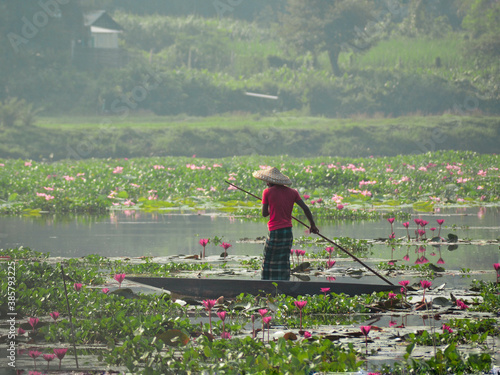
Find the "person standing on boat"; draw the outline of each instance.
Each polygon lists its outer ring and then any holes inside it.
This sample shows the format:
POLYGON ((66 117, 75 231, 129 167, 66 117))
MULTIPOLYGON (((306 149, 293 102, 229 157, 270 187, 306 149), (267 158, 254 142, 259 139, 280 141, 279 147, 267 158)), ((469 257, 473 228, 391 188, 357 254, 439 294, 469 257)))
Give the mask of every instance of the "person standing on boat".
POLYGON ((291 180, 276 168, 272 167, 253 172, 253 177, 265 181, 268 187, 263 191, 262 200, 262 217, 269 217, 268 225, 269 233, 265 243, 262 276, 263 280, 290 280, 290 253, 293 241, 292 226, 292 211, 295 203, 303 210, 310 224, 310 232, 318 234, 319 230, 316 226, 311 212, 309 208, 301 198, 298 191, 287 186, 292 184, 291 180))

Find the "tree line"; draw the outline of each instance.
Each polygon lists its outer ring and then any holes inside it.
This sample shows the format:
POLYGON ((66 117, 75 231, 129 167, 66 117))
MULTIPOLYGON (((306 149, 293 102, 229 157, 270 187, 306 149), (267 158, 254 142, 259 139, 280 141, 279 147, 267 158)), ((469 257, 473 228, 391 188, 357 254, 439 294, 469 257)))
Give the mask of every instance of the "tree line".
POLYGON ((500 3, 486 0, 390 0, 378 1, 356 0, 277 0, 272 2, 236 0, 174 0, 170 1, 96 0, 88 1, 29 0, 21 2, 0 1, 0 123, 12 125, 12 109, 29 108, 28 113, 14 117, 32 119, 33 113, 122 114, 126 111, 143 110, 163 115, 183 113, 200 116, 231 112, 261 112, 294 110, 315 115, 348 116, 357 113, 395 115, 414 113, 442 113, 458 107, 497 113, 499 97, 497 56, 500 52, 500 3), (435 56, 435 66, 411 71, 399 66, 376 67, 354 63, 383 41, 397 37, 408 40, 450 38, 458 39, 463 49, 456 53, 471 61, 472 70, 466 72, 459 65, 453 75, 441 71, 441 56, 435 56), (105 8, 124 28, 121 47, 129 52, 131 62, 122 68, 80 67, 72 60, 71 45, 83 31, 83 12, 105 8), (252 91, 278 96, 277 101, 249 97, 247 93, 252 91), (155 76, 154 85, 143 85, 148 76, 155 76))

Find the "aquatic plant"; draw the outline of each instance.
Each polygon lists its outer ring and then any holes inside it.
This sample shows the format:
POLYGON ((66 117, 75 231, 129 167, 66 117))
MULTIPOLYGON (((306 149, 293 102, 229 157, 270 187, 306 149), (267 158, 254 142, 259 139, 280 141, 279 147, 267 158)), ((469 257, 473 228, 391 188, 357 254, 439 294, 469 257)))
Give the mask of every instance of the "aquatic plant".
MULTIPOLYGON (((241 196, 237 190, 228 190, 224 181, 230 172, 244 187, 255 191, 260 188, 247 171, 255 167, 256 161, 250 155, 220 160, 193 158, 141 158, 125 160, 69 160, 52 163, 31 161, 26 165, 24 160, 2 160, 0 171, 0 191, 4 192, 1 198, 5 201, 0 207, 0 212, 36 215, 41 211, 62 213, 67 212, 95 213, 129 209, 152 211, 185 208, 196 210, 200 207, 218 209, 225 212, 237 212, 241 209, 257 218, 259 214, 259 203, 241 196), (152 191, 156 199, 149 199, 152 191), (165 168, 153 168, 159 164, 165 168), (169 184, 164 183, 167 176, 169 184)), ((263 162, 270 165, 280 163, 294 175, 294 185, 298 188, 307 186, 317 196, 323 196, 322 202, 311 206, 314 215, 320 219, 326 218, 350 220, 380 218, 381 214, 371 209, 381 207, 393 207, 411 204, 415 209, 428 212, 437 207, 460 202, 471 205, 487 202, 498 202, 500 195, 498 184, 493 183, 491 175, 478 175, 477 170, 494 170, 498 164, 498 155, 482 155, 466 152, 437 152, 429 154, 383 158, 365 158, 353 159, 324 157, 280 160, 272 157, 264 157, 263 162), (360 181, 377 181, 376 184, 363 185, 363 191, 359 187, 360 181), (477 189, 478 182, 482 185, 488 184, 489 188, 487 192, 477 189), (390 162, 393 172, 386 174, 386 162, 390 162), (336 191, 331 191, 332 181, 335 181, 336 191), (418 165, 425 166, 426 170, 421 170, 418 165), (397 184, 397 194, 393 189, 397 184)), ((409 217, 408 213, 397 210, 388 217, 406 221, 409 217)))
POLYGON ((225 311, 218 311, 217 314, 218 316, 221 320, 223 325, 222 332, 223 334, 225 331, 225 320, 227 312, 225 311))
POLYGON ((205 252, 206 246, 209 242, 209 239, 204 238, 199 240, 200 245, 203 247, 202 257, 200 258, 204 259, 205 257, 205 252))
MULTIPOLYGON (((268 343, 269 341, 270 328, 269 324, 272 319, 272 317, 270 316, 266 316, 262 318, 263 324, 263 328, 265 324, 267 326, 268 338, 268 343)), ((263 330, 263 341, 264 339, 264 328, 263 330)))
POLYGON ((124 273, 114 274, 114 278, 119 284, 119 288, 121 288, 121 285, 124 280, 126 276, 126 274, 124 273))
POLYGON ((420 282, 421 286, 423 289, 423 296, 422 300, 425 304, 426 303, 425 296, 426 289, 430 288, 432 284, 432 282, 427 280, 421 280, 420 282))
POLYGON ((57 349, 53 349, 55 355, 59 360, 59 370, 61 370, 61 364, 62 360, 65 356, 67 352, 68 349, 64 348, 61 348, 57 349))
POLYGON ((303 301, 295 301, 294 303, 297 308, 298 308, 300 316, 300 331, 302 331, 302 311, 305 306, 306 306, 307 302, 308 301, 301 300, 303 301))
POLYGON ((360 329, 362 333, 365 337, 365 345, 366 353, 367 353, 368 335, 372 327, 370 326, 360 326, 360 329))
POLYGON ((32 327, 33 334, 35 332, 35 328, 38 323, 39 323, 39 319, 35 317, 30 317, 28 320, 29 325, 32 327))
POLYGON ((43 358, 47 361, 47 372, 49 369, 50 362, 56 358, 55 354, 43 354, 43 358))
POLYGON ((227 253, 227 249, 232 246, 231 244, 226 242, 222 242, 222 244, 220 246, 224 248, 224 260, 226 259, 227 253))
POLYGON ((437 219, 436 222, 437 222, 439 226, 438 237, 440 237, 441 229, 442 226, 445 221, 444 219, 437 219))
POLYGON ((203 300, 202 302, 208 312, 209 321, 210 333, 212 333, 212 328, 211 315, 211 311, 212 309, 215 305, 217 301, 215 300, 210 299, 206 300, 203 300))
POLYGON ((36 371, 36 358, 37 358, 42 355, 42 352, 41 352, 37 350, 29 350, 28 355, 32 358, 33 358, 34 363, 34 367, 36 371))
POLYGON ((60 312, 55 311, 49 314, 55 322, 57 320, 60 314, 58 313, 60 312))

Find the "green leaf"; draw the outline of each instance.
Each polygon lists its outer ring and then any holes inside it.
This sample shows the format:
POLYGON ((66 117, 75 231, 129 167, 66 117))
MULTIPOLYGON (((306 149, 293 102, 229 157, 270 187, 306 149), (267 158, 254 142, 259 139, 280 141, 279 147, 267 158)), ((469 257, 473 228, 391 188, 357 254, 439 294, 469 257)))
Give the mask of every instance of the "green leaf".
POLYGON ((172 346, 182 346, 186 345, 189 341, 189 336, 185 333, 179 330, 175 329, 172 329, 165 332, 157 334, 156 337, 161 340, 167 345, 172 346))
POLYGON ((13 193, 9 195, 8 201, 11 202, 15 201, 17 199, 18 195, 18 193, 13 193))
POLYGON ((117 197, 120 198, 124 199, 128 199, 129 196, 127 192, 126 191, 122 191, 118 193, 117 197))
POLYGON ((413 204, 413 208, 417 211, 425 212, 429 212, 433 211, 434 207, 434 205, 432 202, 428 201, 418 201, 420 202, 416 202, 413 204))

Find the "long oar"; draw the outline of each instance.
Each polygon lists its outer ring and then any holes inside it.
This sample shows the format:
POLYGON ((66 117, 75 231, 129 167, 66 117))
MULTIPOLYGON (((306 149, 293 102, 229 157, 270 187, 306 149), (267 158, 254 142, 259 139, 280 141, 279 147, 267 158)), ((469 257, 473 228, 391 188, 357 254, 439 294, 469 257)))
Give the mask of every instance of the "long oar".
MULTIPOLYGON (((336 246, 349 256, 369 270, 374 274, 383 280, 390 285, 394 286, 394 284, 390 281, 378 273, 354 255, 341 246, 336 243, 328 238, 319 233, 316 234, 327 241, 336 246)), ((259 200, 261 200, 261 198, 245 190, 230 182, 224 181, 228 184, 254 197, 259 200)), ((310 227, 306 224, 300 220, 292 216, 293 219, 307 228, 310 229, 310 227)))

